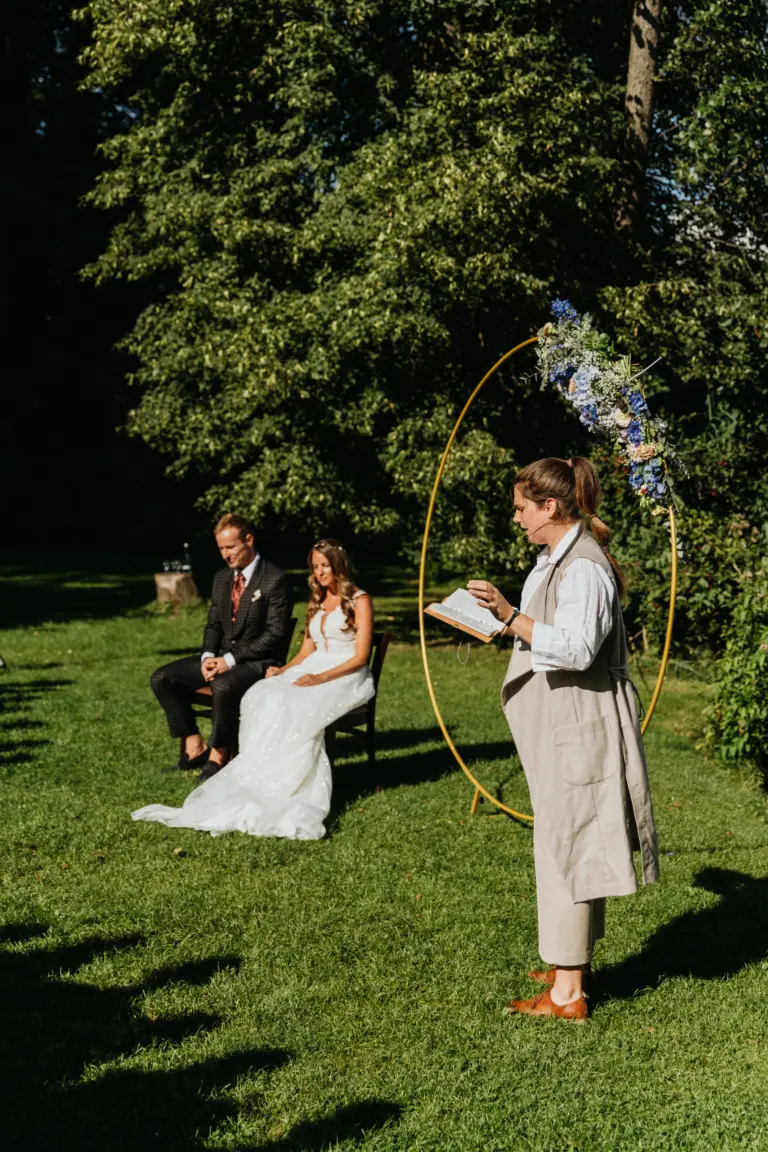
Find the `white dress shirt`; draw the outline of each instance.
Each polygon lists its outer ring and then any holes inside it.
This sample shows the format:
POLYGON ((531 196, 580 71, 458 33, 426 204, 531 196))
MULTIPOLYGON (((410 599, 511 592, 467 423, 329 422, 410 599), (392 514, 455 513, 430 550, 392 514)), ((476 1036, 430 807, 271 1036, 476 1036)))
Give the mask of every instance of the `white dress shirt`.
MULTIPOLYGON (((243 590, 244 595, 256 567, 260 559, 260 554, 256 553, 254 560, 241 571, 245 579, 245 584, 243 590)), ((232 652, 224 654, 223 658, 230 669, 236 664, 236 660, 232 652)), ((201 662, 208 658, 215 658, 215 654, 211 652, 207 651, 202 653, 201 658, 201 662)))
MULTIPOLYGON (((549 625, 538 621, 534 622, 531 646, 532 671, 537 672, 555 670, 583 671, 589 667, 611 629, 613 621, 613 603, 617 590, 614 579, 597 564, 586 558, 578 558, 569 565, 559 586, 558 601, 553 624, 549 625)), ((579 531, 578 523, 565 535, 552 552, 546 547, 540 552, 535 565, 525 582, 521 598, 521 612, 525 613, 531 598, 546 576, 548 565, 557 563, 579 531)))

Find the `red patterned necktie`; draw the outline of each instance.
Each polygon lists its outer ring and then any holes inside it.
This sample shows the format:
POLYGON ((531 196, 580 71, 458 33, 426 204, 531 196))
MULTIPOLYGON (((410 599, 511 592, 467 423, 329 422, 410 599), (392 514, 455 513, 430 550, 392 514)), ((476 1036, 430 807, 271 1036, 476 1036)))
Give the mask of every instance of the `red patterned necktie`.
POLYGON ((232 621, 234 624, 245 586, 245 578, 242 572, 238 571, 235 576, 231 597, 232 621))

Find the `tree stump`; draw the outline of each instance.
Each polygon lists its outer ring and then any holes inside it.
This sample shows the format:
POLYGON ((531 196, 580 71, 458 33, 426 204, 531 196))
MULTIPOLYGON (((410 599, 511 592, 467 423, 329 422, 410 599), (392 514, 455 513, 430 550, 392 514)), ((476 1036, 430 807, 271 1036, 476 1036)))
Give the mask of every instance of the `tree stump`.
POLYGON ((162 572, 155 574, 156 598, 158 603, 184 604, 198 602, 200 597, 192 572, 162 572))

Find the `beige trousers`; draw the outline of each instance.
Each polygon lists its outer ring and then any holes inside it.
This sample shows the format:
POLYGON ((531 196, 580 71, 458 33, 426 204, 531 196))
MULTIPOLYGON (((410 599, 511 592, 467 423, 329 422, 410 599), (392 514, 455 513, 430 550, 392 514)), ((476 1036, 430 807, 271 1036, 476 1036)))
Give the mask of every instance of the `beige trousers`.
POLYGON ((539 944, 540 957, 550 967, 573 967, 590 963, 595 942, 605 935, 605 898, 574 903, 567 887, 561 877, 543 836, 537 836, 534 820, 534 858, 536 878, 539 944))
MULTIPOLYGON (((595 942, 605 935, 605 898, 574 903, 569 890, 560 874, 544 837, 538 831, 538 823, 534 820, 533 840, 538 912, 539 954, 546 965, 557 967, 575 967, 590 963, 595 942)), ((537 711, 535 705, 532 677, 522 685, 511 701, 511 728, 529 788, 534 818, 537 812, 536 762, 526 741, 525 725, 536 723, 537 711)))

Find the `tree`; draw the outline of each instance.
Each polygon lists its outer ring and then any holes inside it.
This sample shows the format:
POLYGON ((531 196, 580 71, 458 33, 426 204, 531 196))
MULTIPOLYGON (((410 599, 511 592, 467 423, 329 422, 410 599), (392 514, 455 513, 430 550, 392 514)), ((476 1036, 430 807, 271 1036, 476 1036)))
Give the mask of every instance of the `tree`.
MULTIPOLYGON (((409 536, 423 515, 423 492, 456 403, 500 351, 545 319, 549 298, 565 283, 586 303, 612 274, 612 200, 619 173, 621 102, 618 78, 627 19, 595 3, 588 21, 554 3, 479 3, 440 9, 426 2, 354 4, 199 3, 190 8, 156 0, 137 9, 115 0, 98 0, 86 9, 94 24, 90 84, 116 91, 136 111, 131 129, 104 148, 110 164, 94 195, 105 208, 123 207, 126 214, 94 272, 98 278, 155 276, 164 286, 129 338, 141 398, 131 418, 132 430, 172 457, 174 471, 198 473, 211 509, 234 501, 260 517, 270 512, 288 520, 409 536)), ((483 541, 487 555, 507 555, 496 541, 507 522, 506 491, 515 442, 549 443, 551 422, 535 403, 537 385, 522 380, 518 391, 494 395, 479 415, 450 483, 456 496, 446 526, 463 556, 483 541), (478 522, 464 478, 479 463, 486 473, 487 523, 478 522)))
POLYGON ((622 193, 617 212, 617 224, 620 229, 633 230, 645 198, 645 179, 651 141, 654 103, 654 90, 659 44, 661 0, 634 0, 625 98, 626 120, 625 152, 623 164, 622 193))
MULTIPOLYGON (((663 38, 667 47, 659 78, 661 94, 648 170, 650 243, 638 258, 636 279, 627 286, 603 289, 600 305, 613 316, 618 341, 646 362, 661 354, 664 366, 655 383, 656 397, 674 426, 674 437, 683 449, 690 476, 678 486, 684 502, 683 520, 689 543, 680 604, 678 642, 720 649, 726 640, 733 608, 742 592, 742 572, 754 568, 753 550, 768 531, 768 485, 763 462, 768 451, 768 332, 763 318, 768 314, 768 239, 765 221, 768 208, 768 59, 763 6, 750 0, 704 0, 685 9, 680 20, 669 15, 663 38)), ((643 547, 627 524, 626 537, 644 579, 643 614, 660 623, 665 576, 653 555, 652 538, 643 547)))
MULTIPOLYGON (((547 319, 549 298, 564 291, 582 308, 597 308, 601 321, 638 360, 664 354, 664 367, 647 389, 689 444, 693 462, 711 458, 722 420, 751 429, 735 434, 735 476, 751 474, 763 432, 749 396, 765 393, 765 160, 766 62, 763 5, 755 0, 686 0, 664 12, 656 110, 642 166, 633 168, 631 217, 645 203, 643 229, 615 229, 624 147, 630 9, 584 0, 577 6, 534 0, 435 5, 429 0, 288 1, 91 0, 82 14, 92 25, 87 84, 131 109, 129 128, 108 140, 93 201, 122 217, 91 273, 100 283, 116 277, 153 284, 153 299, 126 340, 137 394, 130 429, 169 458, 172 472, 192 476, 211 512, 235 505, 280 523, 383 535, 401 552, 414 550, 436 461, 460 401, 498 355, 547 319)), ((479 404, 454 456, 439 507, 435 544, 447 565, 511 567, 522 561, 509 544, 508 485, 517 459, 592 446, 538 389, 524 359, 479 404)), ((693 501, 704 474, 698 466, 684 498, 693 501)), ((750 479, 750 508, 758 508, 757 480, 750 479)), ((651 96, 643 96, 644 123, 650 124, 651 96)), ((629 523, 626 501, 615 513, 629 523)))

